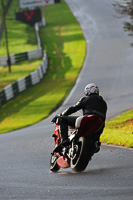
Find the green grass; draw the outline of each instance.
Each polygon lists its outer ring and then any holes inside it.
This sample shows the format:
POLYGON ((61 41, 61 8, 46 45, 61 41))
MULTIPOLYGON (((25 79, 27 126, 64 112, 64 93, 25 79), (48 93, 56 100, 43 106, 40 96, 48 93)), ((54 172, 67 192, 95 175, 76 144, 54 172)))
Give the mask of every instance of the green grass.
POLYGON ((20 78, 25 77, 38 68, 41 62, 41 60, 34 60, 30 61, 25 61, 18 64, 13 65, 11 66, 12 70, 12 71, 10 74, 8 71, 8 67, 0 67, 0 90, 1 90, 8 85, 14 82, 20 78))
POLYGON ((71 84, 71 80, 65 80, 61 79, 57 80, 44 80, 44 78, 40 85, 37 85, 33 87, 35 88, 31 88, 26 92, 22 93, 13 100, 10 101, 1 108, 1 112, 0 121, 1 119, 0 126, 0 131, 1 133, 6 132, 20 128, 33 124, 48 116, 51 112, 59 103, 59 102, 63 101, 68 94, 70 89, 71 84), (52 85, 53 87, 50 86, 52 85), (28 91, 28 95, 27 94, 28 91))
MULTIPOLYGON (((18 11, 19 7, 19 1, 13 1, 9 10, 6 16, 6 21, 8 40, 9 50, 10 54, 13 54, 20 53, 35 49, 37 48, 37 44, 36 37, 34 29, 35 28, 28 25, 15 20, 15 11, 18 11)), ((7 54, 6 49, 5 33, 4 33, 2 38, 0 41, 0 56, 6 55, 7 54)), ((2 8, 0 3, 0 12, 2 8)), ((1 16, 0 18, 1 20, 1 16)))
POLYGON ((49 65, 48 70, 46 75, 41 82, 41 83, 23 92, 13 99, 8 102, 0 108, 0 133, 8 132, 16 129, 31 125, 47 117, 54 109, 60 105, 69 93, 74 84, 81 69, 83 64, 86 52, 86 44, 80 27, 76 20, 72 14, 66 3, 62 0, 60 4, 51 5, 46 7, 46 27, 42 28, 40 31, 41 38, 44 49, 46 49, 48 55, 49 61, 49 65))
MULTIPOLYGON (((9 50, 10 54, 14 54, 19 53, 26 52, 30 50, 37 49, 37 45, 35 33, 34 28, 22 23, 18 22, 14 20, 7 20, 8 34, 8 38, 9 50)), ((2 40, 0 42, 0 56, 6 55, 7 54, 6 49, 5 34, 3 34, 2 40)))
POLYGON ((50 57, 50 77, 52 74, 52 78, 65 77, 70 76, 75 73, 78 73, 83 63, 83 59, 85 55, 85 42, 80 28, 79 25, 70 11, 67 7, 63 0, 62 3, 49 7, 45 7, 47 12, 47 8, 49 9, 46 18, 47 23, 46 28, 41 30, 41 39, 48 54, 48 57, 50 57))
POLYGON ((101 141, 107 143, 116 144, 114 145, 119 145, 127 147, 132 147, 133 149, 133 110, 131 110, 113 119, 107 121, 106 124, 105 129, 101 137, 101 141))
MULTIPOLYGON (((66 4, 62 0, 62 3, 46 7, 46 27, 41 29, 40 33, 43 46, 47 51, 48 56, 49 60, 49 65, 48 70, 46 75, 41 82, 41 83, 21 93, 16 97, 8 102, 0 108, 0 133, 8 132, 14 130, 33 124, 45 118, 56 108, 60 105, 67 96, 75 82, 78 75, 82 66, 85 56, 86 46, 85 41, 78 23, 73 16, 70 11, 66 4)), ((101 137, 101 141, 106 143, 110 143, 118 145, 122 145, 128 147, 133 147, 133 110, 131 110, 114 119, 106 121, 106 125, 103 133, 101 137)), ((6 71, 0 71, 0 84, 6 84, 10 83, 23 76, 25 76, 37 67, 38 67, 40 60, 38 61, 27 61, 19 65, 14 65, 12 69, 13 69, 12 75, 9 75, 6 68, 3 69, 6 71)))
MULTIPOLYGON (((9 48, 10 54, 20 53, 28 51, 37 48, 37 42, 36 40, 34 28, 28 25, 15 20, 15 11, 19 11, 19 1, 13 1, 8 12, 6 16, 6 21, 7 25, 8 35, 9 48)), ((36 69, 37 69, 41 62, 41 60, 35 60, 31 61, 27 61, 16 64, 11 66, 12 73, 8 73, 8 67, 0 67, 0 90, 1 90, 6 86, 12 83, 18 79, 22 77, 24 77, 28 75, 36 69)), ((6 55, 6 49, 5 36, 3 33, 3 36, 0 42, 0 56, 5 55, 6 55)), ((1 20, 2 9, 0 3, 0 18, 1 20)), ((5 6, 6 5, 6 1, 4 1, 5 6)))

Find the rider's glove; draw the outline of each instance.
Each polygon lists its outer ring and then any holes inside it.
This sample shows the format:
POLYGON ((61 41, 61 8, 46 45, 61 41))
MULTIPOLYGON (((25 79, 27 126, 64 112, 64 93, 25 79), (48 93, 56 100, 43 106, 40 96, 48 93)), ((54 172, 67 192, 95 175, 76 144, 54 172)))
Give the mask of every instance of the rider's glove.
POLYGON ((61 118, 60 117, 60 115, 56 115, 51 121, 53 123, 57 123, 57 119, 61 118))
POLYGON ((51 121, 52 123, 59 124, 60 123, 60 119, 62 115, 63 114, 58 114, 60 115, 56 115, 51 121))
POLYGON ((58 117, 58 115, 57 115, 50 121, 53 123, 55 123, 58 117))

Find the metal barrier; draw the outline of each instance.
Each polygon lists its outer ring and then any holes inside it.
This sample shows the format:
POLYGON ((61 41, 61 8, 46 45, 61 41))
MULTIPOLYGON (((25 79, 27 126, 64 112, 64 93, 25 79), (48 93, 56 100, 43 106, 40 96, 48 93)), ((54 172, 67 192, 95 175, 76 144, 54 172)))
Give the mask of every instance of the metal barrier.
MULTIPOLYGON (((16 54, 11 54, 10 57, 11 61, 11 64, 14 64, 25 60, 38 59, 42 57, 42 49, 34 49, 36 50, 32 50, 27 52, 16 54)), ((0 66, 6 66, 8 65, 7 62, 8 59, 7 56, 1 56, 0 59, 0 66)))
MULTIPOLYGON (((43 58, 41 64, 38 68, 38 69, 33 72, 27 76, 25 77, 23 77, 14 82, 14 83, 7 86, 1 91, 0 92, 0 106, 1 106, 11 99, 17 95, 21 92, 34 85, 40 82, 41 80, 44 76, 46 72, 47 68, 47 58, 46 51, 44 51, 43 54, 43 58)), ((42 53, 41 42, 39 36, 39 27, 42 26, 40 22, 39 24, 36 24, 36 32, 38 45, 38 49, 32 50, 27 52, 16 54, 14 54, 10 55, 11 63, 12 64, 18 63, 18 62, 26 60, 37 59, 42 57, 42 53)), ((7 66, 7 56, 3 56, 1 57, 0 58, 0 66, 7 66)))
MULTIPOLYGON (((39 22, 41 23, 36 23, 35 26, 36 37, 37 39, 38 49, 32 50, 27 52, 15 54, 12 54, 10 55, 11 65, 25 60, 38 59, 42 57, 42 51, 41 42, 39 34, 39 29, 42 25, 43 27, 43 22, 39 22)), ((0 59, 0 66, 6 66, 8 65, 7 60, 8 60, 7 55, 5 56, 1 56, 0 59)))
POLYGON ((6 103, 6 102, 25 90, 34 85, 38 83, 39 83, 46 73, 47 67, 47 58, 46 51, 44 51, 44 55, 40 66, 38 67, 39 68, 27 76, 19 79, 13 83, 7 86, 1 91, 0 92, 0 106, 1 106, 6 103))
POLYGON ((28 57, 27 52, 22 53, 16 54, 15 55, 15 59, 16 63, 26 60, 28 60, 28 57))

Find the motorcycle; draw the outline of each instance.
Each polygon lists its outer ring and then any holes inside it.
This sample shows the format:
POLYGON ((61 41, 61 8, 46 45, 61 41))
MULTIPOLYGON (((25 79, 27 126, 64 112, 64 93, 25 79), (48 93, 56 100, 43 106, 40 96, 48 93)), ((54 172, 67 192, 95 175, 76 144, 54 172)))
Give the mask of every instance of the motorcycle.
POLYGON ((50 163, 50 170, 53 172, 58 172, 60 168, 66 168, 70 167, 73 171, 77 172, 81 172, 85 170, 87 166, 93 155, 99 151, 101 143, 98 141, 94 140, 94 135, 101 129, 103 125, 103 121, 100 119, 98 115, 90 115, 88 116, 81 116, 76 119, 75 128, 76 129, 71 129, 73 128, 69 127, 68 136, 68 144, 64 146, 61 142, 61 137, 59 131, 59 127, 56 122, 55 124, 55 128, 52 135, 54 138, 54 148, 51 154, 50 163))

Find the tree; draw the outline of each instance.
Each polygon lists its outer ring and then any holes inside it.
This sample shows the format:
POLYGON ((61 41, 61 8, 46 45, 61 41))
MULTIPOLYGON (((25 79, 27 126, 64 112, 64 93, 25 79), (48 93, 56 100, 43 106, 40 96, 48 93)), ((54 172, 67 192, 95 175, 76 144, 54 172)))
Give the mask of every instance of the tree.
POLYGON ((5 11, 4 0, 1 0, 2 12, 2 20, 4 24, 5 36, 6 43, 7 57, 7 62, 9 70, 9 73, 11 73, 11 63, 9 51, 8 42, 8 37, 6 23, 5 15, 5 11))
MULTIPOLYGON (((133 0, 125 0, 125 4, 121 4, 119 3, 113 4, 115 8, 116 11, 120 14, 122 15, 120 16, 126 15, 127 17, 127 14, 130 18, 130 21, 126 22, 124 22, 124 30, 128 32, 129 32, 129 36, 133 36, 133 0)), ((130 45, 133 46, 133 43, 130 45)))

